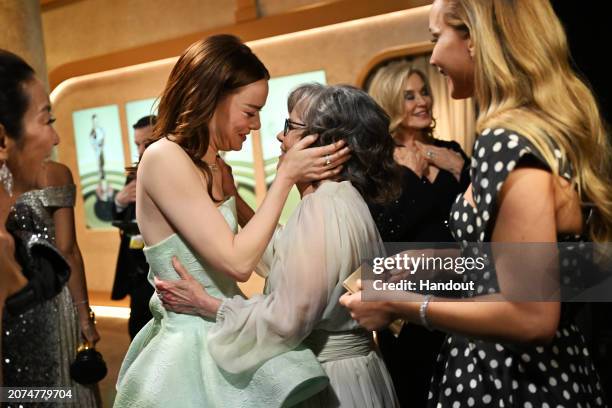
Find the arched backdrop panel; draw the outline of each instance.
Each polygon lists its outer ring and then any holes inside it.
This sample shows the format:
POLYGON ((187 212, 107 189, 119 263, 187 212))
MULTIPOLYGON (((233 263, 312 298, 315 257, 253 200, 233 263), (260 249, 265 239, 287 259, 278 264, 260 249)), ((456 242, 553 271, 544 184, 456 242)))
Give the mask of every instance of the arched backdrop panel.
MULTIPOLYGON (((345 83, 359 85, 359 77, 371 60, 384 50, 414 44, 423 44, 429 40, 428 23, 429 5, 411 9, 254 41, 248 43, 268 68, 273 79, 307 74, 317 76, 330 84, 345 83)), ((83 197, 83 187, 78 179, 77 154, 72 116, 74 112, 103 106, 114 105, 118 107, 119 125, 121 134, 123 161, 126 166, 131 164, 130 128, 134 119, 128 117, 129 103, 159 97, 176 58, 162 60, 69 79, 56 87, 52 93, 52 101, 57 119, 56 128, 62 139, 58 149, 58 160, 71 168, 77 182, 79 197, 83 197)), ((110 292, 112 285, 119 242, 117 230, 87 228, 84 201, 77 199, 76 212, 77 233, 84 257, 89 288, 93 291, 110 292)), ((273 159, 271 152, 279 147, 268 145, 275 142, 273 137, 255 132, 250 137, 252 152, 251 162, 245 166, 244 176, 253 184, 251 202, 259 203, 273 174, 269 161, 273 159)), ((245 286, 247 293, 261 289, 261 281, 255 277, 245 286)), ((280 112, 270 112, 281 122, 287 113, 282 106, 274 104, 280 112)), ((274 132, 275 124, 271 123, 261 132, 274 132)), ((289 80, 287 86, 293 87, 296 83, 289 80)), ((444 98, 436 95, 438 103, 444 98)), ((282 125, 276 125, 278 131, 282 130, 282 125)), ((279 94, 290 91, 284 88, 279 94)))

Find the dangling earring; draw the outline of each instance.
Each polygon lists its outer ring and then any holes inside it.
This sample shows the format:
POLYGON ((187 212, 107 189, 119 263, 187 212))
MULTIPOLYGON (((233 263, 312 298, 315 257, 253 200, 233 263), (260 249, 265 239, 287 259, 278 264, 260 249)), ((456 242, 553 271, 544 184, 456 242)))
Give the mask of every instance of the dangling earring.
POLYGON ((12 188, 13 190, 13 176, 10 170, 6 164, 6 162, 3 162, 1 167, 0 168, 0 181, 2 184, 5 190, 8 194, 11 198, 13 194, 12 188))

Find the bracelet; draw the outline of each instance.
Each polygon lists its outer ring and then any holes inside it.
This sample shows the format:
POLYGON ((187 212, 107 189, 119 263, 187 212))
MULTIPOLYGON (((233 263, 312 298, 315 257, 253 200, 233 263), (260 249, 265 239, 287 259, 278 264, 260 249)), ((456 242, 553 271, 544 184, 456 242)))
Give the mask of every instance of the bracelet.
POLYGON ((89 301, 87 300, 82 300, 84 301, 74 302, 73 301, 73 306, 78 306, 84 304, 89 304, 89 301))
POLYGON ((95 325, 97 324, 96 317, 94 312, 92 308, 90 306, 89 308, 89 320, 95 325))
POLYGON ((419 307, 419 315, 421 323, 425 328, 431 331, 432 329, 427 318, 427 309, 430 301, 432 297, 432 295, 426 295, 423 301, 419 307))

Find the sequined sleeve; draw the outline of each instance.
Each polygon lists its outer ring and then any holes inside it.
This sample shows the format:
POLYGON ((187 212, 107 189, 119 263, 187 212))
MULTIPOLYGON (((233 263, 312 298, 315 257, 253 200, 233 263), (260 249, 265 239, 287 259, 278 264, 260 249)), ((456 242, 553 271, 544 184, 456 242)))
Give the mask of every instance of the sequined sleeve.
POLYGON ((47 187, 41 191, 45 193, 40 195, 40 199, 45 207, 74 207, 75 203, 76 187, 73 183, 69 185, 47 187))

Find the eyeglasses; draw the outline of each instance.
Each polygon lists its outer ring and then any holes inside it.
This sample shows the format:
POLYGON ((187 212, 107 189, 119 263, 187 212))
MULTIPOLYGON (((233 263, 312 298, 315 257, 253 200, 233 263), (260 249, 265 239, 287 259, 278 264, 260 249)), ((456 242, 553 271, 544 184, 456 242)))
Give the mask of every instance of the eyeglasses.
POLYGON ((306 127, 306 125, 302 123, 291 121, 288 117, 285 121, 283 135, 286 136, 289 132, 289 131, 297 129, 306 127))

